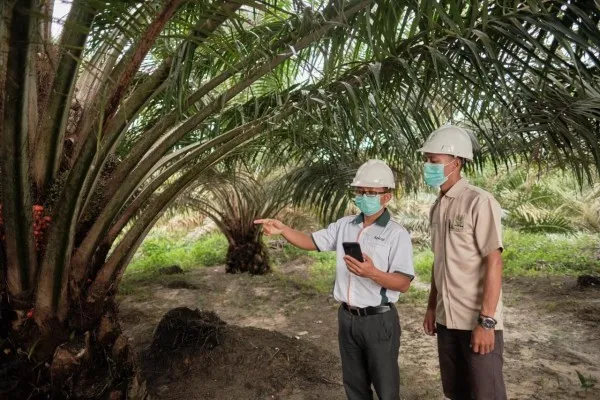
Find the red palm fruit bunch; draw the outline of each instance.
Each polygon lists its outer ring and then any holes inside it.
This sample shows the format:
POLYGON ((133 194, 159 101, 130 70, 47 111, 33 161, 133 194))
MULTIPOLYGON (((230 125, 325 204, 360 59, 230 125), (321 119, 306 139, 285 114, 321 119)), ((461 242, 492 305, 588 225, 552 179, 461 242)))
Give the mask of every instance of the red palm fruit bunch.
MULTIPOLYGON (((40 205, 33 205, 33 224, 36 250, 40 251, 43 247, 46 232, 50 224, 51 220, 51 216, 44 216, 44 207, 40 205)), ((3 216, 3 207, 0 203, 0 240, 4 241, 5 237, 4 225, 3 216)))
POLYGON ((33 224, 36 250, 40 250, 43 249, 45 234, 50 224, 51 220, 51 216, 44 216, 44 207, 40 205, 33 205, 33 224))

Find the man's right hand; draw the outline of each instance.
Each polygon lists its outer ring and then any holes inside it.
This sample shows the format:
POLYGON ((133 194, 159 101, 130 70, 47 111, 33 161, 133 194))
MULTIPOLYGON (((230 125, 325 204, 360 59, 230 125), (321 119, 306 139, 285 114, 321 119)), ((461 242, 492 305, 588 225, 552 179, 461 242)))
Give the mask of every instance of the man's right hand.
POLYGON ((273 219, 259 219, 254 221, 254 224, 262 224, 264 233, 268 236, 275 235, 281 235, 283 230, 286 226, 281 221, 273 219))
POLYGON ((435 319, 436 321, 436 312, 435 308, 428 308, 426 313, 425 316, 423 324, 424 330, 426 334, 431 336, 435 336, 436 332, 437 332, 435 319))

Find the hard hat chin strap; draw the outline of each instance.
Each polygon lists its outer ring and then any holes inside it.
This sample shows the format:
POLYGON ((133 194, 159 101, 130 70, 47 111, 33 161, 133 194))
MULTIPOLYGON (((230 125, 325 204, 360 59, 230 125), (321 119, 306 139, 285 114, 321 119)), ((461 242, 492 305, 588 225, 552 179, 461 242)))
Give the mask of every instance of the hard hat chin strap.
MULTIPOLYGON (((458 170, 458 166, 454 168, 446 177, 447 178, 449 178, 452 174, 458 170)), ((459 160, 460 161, 462 160, 459 157, 455 156, 454 157, 454 158, 459 160)), ((445 165, 451 164, 449 163, 445 165)), ((455 160, 451 161, 454 162, 454 161, 455 160)))

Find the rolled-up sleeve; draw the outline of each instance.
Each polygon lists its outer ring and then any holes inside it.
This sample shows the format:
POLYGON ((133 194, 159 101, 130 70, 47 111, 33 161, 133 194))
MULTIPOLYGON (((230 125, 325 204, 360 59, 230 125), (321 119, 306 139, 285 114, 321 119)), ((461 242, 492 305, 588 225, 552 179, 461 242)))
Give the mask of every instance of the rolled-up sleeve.
POLYGON ((318 251, 336 251, 337 239, 340 224, 340 220, 337 221, 332 223, 326 228, 312 233, 312 239, 318 251))
POLYGON ((413 261, 412 241, 409 234, 406 230, 398 231, 398 234, 394 244, 391 249, 390 256, 389 272, 394 273, 399 273, 408 277, 412 280, 415 275, 413 261))
POLYGON ((474 237, 481 256, 485 257, 493 251, 499 249, 503 251, 501 219, 501 208, 498 202, 492 197, 481 198, 473 210, 474 237))

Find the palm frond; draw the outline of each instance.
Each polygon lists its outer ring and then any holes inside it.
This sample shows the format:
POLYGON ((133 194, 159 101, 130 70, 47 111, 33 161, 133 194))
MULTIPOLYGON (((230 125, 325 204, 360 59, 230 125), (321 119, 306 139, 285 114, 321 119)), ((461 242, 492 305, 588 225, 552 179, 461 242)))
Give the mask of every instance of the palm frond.
POLYGON ((210 173, 211 178, 209 183, 205 180, 203 184, 192 188, 174 203, 175 207, 180 208, 185 207, 203 213, 213 220, 216 224, 230 240, 241 242, 250 235, 256 235, 261 233, 255 228, 254 221, 259 218, 275 217, 282 209, 290 204, 291 196, 283 190, 284 181, 275 178, 258 180, 256 175, 239 164, 231 168, 214 170, 210 173))

